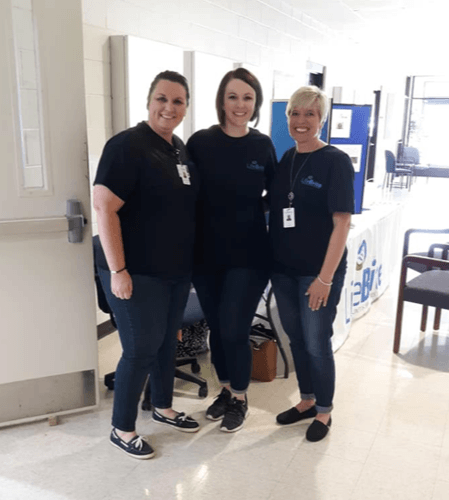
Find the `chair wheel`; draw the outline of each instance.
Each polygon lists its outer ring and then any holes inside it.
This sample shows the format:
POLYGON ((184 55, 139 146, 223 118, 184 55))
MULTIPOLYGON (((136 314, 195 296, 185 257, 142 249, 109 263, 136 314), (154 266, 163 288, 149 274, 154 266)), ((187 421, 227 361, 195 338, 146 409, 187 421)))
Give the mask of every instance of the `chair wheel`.
POLYGON ((206 387, 200 387, 198 394, 200 398, 206 398, 208 395, 208 388, 206 387))
POLYGON ((143 400, 142 403, 141 407, 143 411, 150 411, 152 410, 152 406, 150 401, 143 400))
POLYGON ((199 364, 197 363, 195 363, 191 365, 191 369, 192 373, 196 374, 199 373, 201 368, 199 364))
POLYGON ((113 374, 107 374, 104 378, 104 383, 106 387, 110 390, 114 390, 115 373, 113 374))

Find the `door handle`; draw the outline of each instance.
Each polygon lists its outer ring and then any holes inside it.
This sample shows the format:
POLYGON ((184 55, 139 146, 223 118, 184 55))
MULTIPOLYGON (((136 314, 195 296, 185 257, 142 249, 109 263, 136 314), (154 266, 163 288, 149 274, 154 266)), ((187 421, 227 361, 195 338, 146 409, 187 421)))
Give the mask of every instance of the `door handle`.
POLYGON ((67 210, 66 217, 68 221, 68 239, 69 243, 79 243, 83 241, 84 230, 83 230, 88 221, 84 216, 82 212, 81 206, 81 202, 75 199, 70 199, 72 200, 67 200, 67 210))

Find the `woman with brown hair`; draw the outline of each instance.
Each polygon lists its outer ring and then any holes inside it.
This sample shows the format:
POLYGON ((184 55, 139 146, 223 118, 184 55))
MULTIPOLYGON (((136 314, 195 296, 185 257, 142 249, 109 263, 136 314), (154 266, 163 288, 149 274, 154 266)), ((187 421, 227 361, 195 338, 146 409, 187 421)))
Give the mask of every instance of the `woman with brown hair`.
POLYGON ((223 419, 220 430, 224 432, 235 432, 242 428, 248 409, 246 393, 250 382, 252 359, 249 337, 252 321, 261 296, 268 282, 270 265, 269 244, 264 212, 263 191, 268 190, 276 164, 275 151, 270 138, 248 125, 253 119, 257 124, 263 99, 261 85, 255 76, 243 67, 227 73, 220 83, 216 99, 216 107, 219 124, 195 133, 188 141, 187 148, 200 173, 202 186, 200 191, 197 227, 197 242, 193 282, 210 329, 211 356, 222 389, 215 401, 206 411, 207 418, 214 420, 223 419))

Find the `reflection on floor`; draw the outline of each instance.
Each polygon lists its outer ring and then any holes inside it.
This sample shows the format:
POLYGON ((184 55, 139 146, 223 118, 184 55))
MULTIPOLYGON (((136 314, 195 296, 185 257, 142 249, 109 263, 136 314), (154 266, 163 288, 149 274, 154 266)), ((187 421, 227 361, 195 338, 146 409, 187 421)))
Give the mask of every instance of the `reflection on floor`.
MULTIPOLYGON (((338 378, 332 429, 328 438, 316 445, 303 440, 307 424, 284 428, 276 427, 273 415, 297 402, 297 389, 294 375, 268 383, 252 384, 249 392, 250 414, 243 430, 231 435, 218 432, 218 425, 204 419, 204 409, 211 402, 217 386, 207 355, 202 361, 202 372, 210 380, 210 396, 206 401, 198 399, 196 387, 176 381, 175 408, 191 413, 202 425, 201 431, 193 436, 153 424, 148 414, 140 414, 137 430, 148 436, 158 455, 153 459, 142 463, 127 457, 108 444, 112 396, 101 384, 101 406, 98 411, 63 418, 60 426, 50 428, 46 422, 24 425, 0 430, 0 499, 5 500, 27 499, 34 500, 123 500, 148 499, 172 500, 231 499, 384 500, 448 500, 449 494, 449 313, 444 311, 439 335, 429 330, 426 335, 419 332, 420 307, 407 303, 400 356, 392 353, 393 332, 398 276, 398 270, 390 287, 366 316, 354 323, 349 338, 336 355, 338 378)), ((426 183, 423 178, 415 184, 407 198, 403 227, 447 227, 446 180, 426 183)), ((111 335, 100 342, 101 375, 114 369, 119 353, 117 338, 111 335)), ((407 194, 396 190, 387 196, 396 199, 407 194)))

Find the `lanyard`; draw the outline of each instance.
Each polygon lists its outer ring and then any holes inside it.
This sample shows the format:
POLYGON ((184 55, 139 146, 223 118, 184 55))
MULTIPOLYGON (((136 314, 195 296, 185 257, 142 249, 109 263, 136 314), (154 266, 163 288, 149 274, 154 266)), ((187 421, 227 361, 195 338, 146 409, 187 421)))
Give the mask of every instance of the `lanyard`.
POLYGON ((292 180, 294 163, 295 163, 297 153, 296 148, 291 162, 290 171, 290 190, 288 194, 289 206, 290 209, 295 196, 294 197, 293 189, 294 187, 299 174, 300 173, 307 162, 309 158, 313 152, 310 152, 301 165, 298 170, 293 180, 292 182, 292 180))

